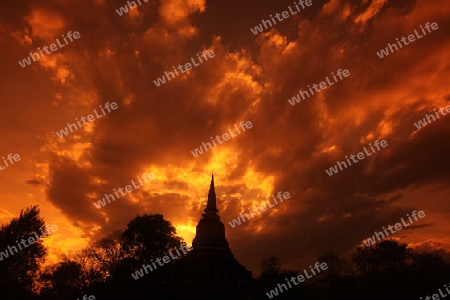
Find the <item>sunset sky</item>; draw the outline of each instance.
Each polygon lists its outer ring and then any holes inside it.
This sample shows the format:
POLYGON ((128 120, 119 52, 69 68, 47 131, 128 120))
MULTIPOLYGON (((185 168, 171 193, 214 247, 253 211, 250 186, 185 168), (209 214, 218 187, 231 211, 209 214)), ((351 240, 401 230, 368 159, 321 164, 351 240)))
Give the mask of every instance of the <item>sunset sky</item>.
POLYGON ((392 236, 421 249, 450 252, 450 185, 450 115, 443 116, 419 130, 414 124, 435 110, 450 105, 450 4, 448 0, 313 0, 311 6, 256 35, 249 30, 275 14, 294 6, 294 1, 142 0, 138 8, 121 16, 115 11, 127 4, 125 0, 65 0, 19 1, 4 3, 0 17, 0 63, 1 67, 0 157, 19 154, 22 159, 0 171, 0 223, 7 223, 27 206, 38 205, 47 224, 56 224, 59 230, 45 242, 49 249, 49 260, 55 262, 61 254, 80 250, 91 242, 125 226, 138 214, 160 213, 177 228, 177 232, 190 245, 195 235, 195 228, 205 207, 210 180, 214 173, 219 214, 225 226, 227 239, 236 258, 256 275, 262 259, 274 253, 287 268, 302 270, 327 251, 334 251, 346 257, 354 247, 384 226, 393 225, 414 210, 426 212, 424 218, 392 236), (234 229, 227 223, 280 191, 290 193, 291 198, 234 229), (189 62, 202 50, 214 50, 215 57, 158 87, 152 82, 175 66, 189 62), (93 203, 119 187, 124 187, 145 172, 155 174, 154 180, 98 210, 93 203), (348 155, 356 154, 376 140, 387 140, 387 147, 331 176, 324 172, 348 155), (349 70, 350 76, 292 106, 287 101, 309 85, 318 84, 341 68, 349 70), (118 108, 63 138, 55 135, 77 118, 86 117, 107 102, 117 102, 118 108), (212 137, 221 136, 241 121, 250 121, 254 126, 195 158, 191 152, 212 137), (381 59, 376 53, 424 26, 435 21, 439 28, 381 59), (17 63, 36 51, 54 43, 69 32, 79 31, 80 37, 23 68, 17 63))

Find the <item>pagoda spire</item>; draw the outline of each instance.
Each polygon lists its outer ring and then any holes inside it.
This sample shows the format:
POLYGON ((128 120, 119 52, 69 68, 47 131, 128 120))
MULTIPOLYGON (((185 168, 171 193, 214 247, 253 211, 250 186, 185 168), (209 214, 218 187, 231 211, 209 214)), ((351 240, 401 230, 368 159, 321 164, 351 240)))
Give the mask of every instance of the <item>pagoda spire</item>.
POLYGON ((209 213, 216 214, 218 211, 216 204, 216 197, 214 185, 214 178, 212 173, 212 178, 208 195, 208 199, 206 208, 204 210, 205 213, 209 213))
POLYGON ((214 177, 212 176, 206 207, 196 228, 196 235, 191 246, 195 249, 188 253, 191 256, 197 256, 214 255, 225 256, 229 258, 233 257, 227 241, 225 237, 225 229, 224 225, 220 220, 220 218, 216 204, 216 197, 214 183, 214 177))

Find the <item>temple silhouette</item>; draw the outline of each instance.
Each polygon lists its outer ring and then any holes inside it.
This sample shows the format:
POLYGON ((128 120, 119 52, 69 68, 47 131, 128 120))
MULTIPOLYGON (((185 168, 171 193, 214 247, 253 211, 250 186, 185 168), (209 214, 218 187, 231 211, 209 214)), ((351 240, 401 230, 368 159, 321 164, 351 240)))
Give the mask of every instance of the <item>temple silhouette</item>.
POLYGON ((214 177, 212 176, 206 207, 196 228, 196 235, 192 242, 193 249, 185 256, 173 264, 168 271, 165 283, 172 291, 169 296, 194 296, 194 299, 250 299, 252 280, 252 273, 249 271, 234 258, 228 243, 225 237, 225 226, 220 220, 216 203, 216 197, 214 185, 214 177))

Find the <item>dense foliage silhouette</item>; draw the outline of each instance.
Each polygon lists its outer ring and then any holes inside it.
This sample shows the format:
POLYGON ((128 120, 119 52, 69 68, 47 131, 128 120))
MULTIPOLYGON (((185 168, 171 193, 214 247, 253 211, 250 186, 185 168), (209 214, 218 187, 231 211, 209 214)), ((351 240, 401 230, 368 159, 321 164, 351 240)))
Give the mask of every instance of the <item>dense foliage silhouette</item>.
MULTIPOLYGON (((35 243, 0 261, 0 292, 3 298, 60 300, 81 298, 84 294, 95 295, 96 299, 169 299, 178 286, 167 284, 171 272, 170 263, 161 270, 156 270, 137 280, 132 278, 131 273, 159 257, 164 257, 170 249, 178 248, 184 240, 177 236, 175 228, 159 214, 146 214, 136 217, 128 223, 125 229, 114 232, 96 241, 78 253, 62 257, 57 264, 43 266, 47 252, 41 241, 35 243)), ((418 252, 405 244, 389 238, 371 246, 359 245, 355 247, 350 261, 340 258, 336 253, 328 252, 319 256, 317 261, 327 263, 328 269, 314 277, 278 295, 275 299, 343 299, 347 300, 398 299, 414 299, 433 294, 450 280, 450 266, 435 252, 418 252)), ((254 279, 250 287, 251 293, 245 296, 233 295, 234 299, 268 299, 266 293, 287 279, 298 276, 306 266, 297 271, 284 269, 276 256, 272 256, 262 259, 260 276, 254 279)), ((30 236, 46 225, 36 205, 21 211, 20 216, 11 220, 0 228, 0 252, 9 246, 16 245, 16 241, 30 236)), ((195 294, 187 297, 195 298, 195 294)))

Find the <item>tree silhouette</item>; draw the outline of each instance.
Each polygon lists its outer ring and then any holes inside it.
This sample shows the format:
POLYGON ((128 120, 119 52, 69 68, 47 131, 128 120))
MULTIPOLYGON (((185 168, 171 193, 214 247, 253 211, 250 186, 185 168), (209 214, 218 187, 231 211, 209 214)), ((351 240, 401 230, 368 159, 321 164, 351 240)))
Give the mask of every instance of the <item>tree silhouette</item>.
MULTIPOLYGON (((300 274, 296 271, 282 268, 278 258, 273 254, 266 258, 261 261, 261 273, 256 283, 256 287, 258 291, 258 293, 262 295, 266 292, 275 287, 279 284, 286 284, 286 279, 290 280, 293 277, 298 278, 296 277, 300 274)), ((298 286, 294 286, 295 288, 290 290, 286 293, 279 296, 279 299, 284 299, 299 298, 301 290, 298 286)))
POLYGON ((89 259, 86 255, 84 250, 79 253, 71 256, 63 256, 62 261, 45 268, 40 277, 42 288, 40 294, 46 298, 44 299, 60 299, 75 298, 86 293, 93 283, 98 283, 103 281, 104 279, 98 271, 90 264, 89 259))
POLYGON ((328 252, 319 256, 318 261, 327 264, 327 269, 316 276, 314 281, 318 287, 327 288, 332 288, 337 285, 342 283, 343 277, 352 274, 352 268, 348 261, 340 258, 339 255, 333 252, 328 252))
POLYGON ((141 263, 149 263, 152 258, 162 257, 167 254, 170 249, 177 248, 181 245, 182 239, 183 238, 175 236, 176 230, 169 221, 164 220, 163 215, 159 214, 150 215, 147 214, 137 217, 128 223, 126 230, 123 233, 123 237, 124 243, 123 248, 127 256, 136 258, 141 263))
POLYGON ((87 249, 88 256, 105 272, 108 273, 104 284, 97 287, 99 291, 95 293, 107 299, 115 298, 122 299, 128 299, 137 298, 144 295, 150 295, 159 288, 160 278, 152 272, 137 281, 130 276, 144 264, 150 264, 152 259, 161 258, 167 254, 170 249, 179 248, 183 240, 181 237, 176 236, 176 230, 169 221, 165 220, 161 214, 145 214, 136 217, 128 223, 124 231, 118 231, 94 244, 94 249, 87 249))
POLYGON ((356 253, 352 255, 352 259, 357 266, 359 271, 366 275, 369 274, 398 270, 405 267, 412 257, 412 249, 408 247, 406 243, 400 243, 395 240, 388 239, 367 247, 362 245, 355 247, 356 253))
POLYGON ((260 278, 263 279, 271 279, 279 277, 282 272, 281 265, 277 257, 276 258, 273 254, 267 258, 262 260, 261 265, 261 271, 260 278))
MULTIPOLYGON (((10 255, 9 248, 17 245, 16 240, 26 239, 45 226, 36 205, 22 211, 19 216, 0 228, 0 291, 2 298, 55 300, 76 299, 86 295, 95 295, 96 299, 170 299, 159 295, 172 295, 177 288, 177 281, 170 281, 175 275, 177 263, 145 273, 143 277, 136 279, 131 276, 145 264, 150 265, 152 260, 164 257, 171 249, 180 247, 182 239, 176 235, 175 227, 160 214, 137 216, 129 222, 123 231, 116 231, 99 240, 92 243, 86 248, 74 255, 64 257, 56 264, 42 268, 42 263, 47 251, 40 240, 10 255)), ((291 283, 292 277, 298 277, 299 272, 283 268, 277 257, 273 255, 261 260, 261 273, 247 293, 253 296, 246 298, 240 294, 232 299, 267 299, 267 292, 290 282, 292 286, 278 295, 276 299, 303 299, 326 300, 330 299, 369 300, 412 299, 435 292, 447 282, 450 277, 450 266, 436 253, 417 252, 404 243, 387 239, 368 247, 362 245, 356 246, 351 258, 358 272, 353 272, 351 265, 332 251, 319 256, 318 261, 327 263, 328 269, 297 285, 291 283)), ((194 289, 186 297, 194 297, 200 292, 194 289)), ((220 299, 220 293, 212 297, 220 299)))
POLYGON ((91 244, 92 245, 84 250, 84 251, 87 258, 92 265, 97 271, 102 273, 106 277, 113 275, 121 262, 122 262, 126 255, 124 248, 125 242, 123 236, 123 231, 118 230, 107 236, 91 244))
POLYGON ((40 276, 44 283, 44 287, 41 292, 42 295, 59 295, 54 299, 61 299, 74 298, 81 293, 82 289, 85 288, 85 284, 82 270, 82 266, 76 262, 68 260, 65 260, 49 268, 40 276))
POLYGON ((11 297, 27 295, 33 290, 34 284, 34 279, 38 273, 40 266, 44 259, 47 252, 46 248, 42 245, 42 241, 36 240, 33 244, 25 243, 27 247, 21 246, 22 250, 17 244, 26 239, 26 241, 36 233, 41 237, 40 229, 45 226, 44 220, 40 216, 40 211, 37 205, 21 210, 19 218, 13 218, 8 225, 3 225, 0 229, 0 251, 9 250, 9 257, 3 259, 0 263, 0 274, 7 274, 7 276, 0 276, 0 292, 11 297), (17 249, 17 253, 14 249, 17 249))

